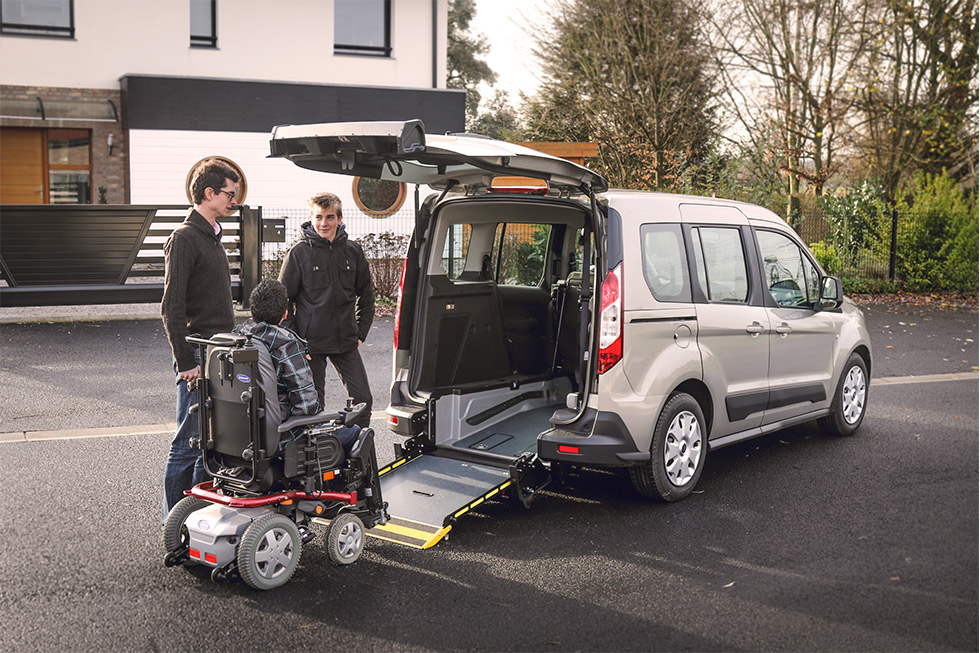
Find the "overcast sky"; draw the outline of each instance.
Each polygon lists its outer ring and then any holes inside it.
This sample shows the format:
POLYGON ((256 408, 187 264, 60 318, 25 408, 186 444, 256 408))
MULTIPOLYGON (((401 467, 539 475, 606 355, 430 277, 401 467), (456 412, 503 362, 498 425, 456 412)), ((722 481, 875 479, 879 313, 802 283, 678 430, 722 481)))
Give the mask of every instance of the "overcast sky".
MULTIPOLYGON (((512 106, 519 105, 519 90, 531 96, 539 84, 536 78, 536 61, 531 54, 532 45, 522 26, 526 23, 533 25, 540 16, 541 0, 476 0, 477 13, 470 27, 474 33, 481 32, 487 36, 491 49, 486 59, 489 66, 499 75, 495 88, 502 88, 510 93, 512 106)), ((484 92, 484 98, 492 94, 484 92)))

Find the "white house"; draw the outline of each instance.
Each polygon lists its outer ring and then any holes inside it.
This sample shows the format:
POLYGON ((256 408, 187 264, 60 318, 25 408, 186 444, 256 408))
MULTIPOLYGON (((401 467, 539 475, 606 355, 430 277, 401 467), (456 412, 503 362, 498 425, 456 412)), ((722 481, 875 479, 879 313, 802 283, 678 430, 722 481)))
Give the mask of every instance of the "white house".
POLYGON ((248 205, 300 211, 311 193, 327 189, 341 196, 348 216, 354 209, 351 180, 302 170, 281 159, 267 159, 269 135, 273 125, 338 121, 423 119, 429 132, 464 131, 464 92, 445 89, 447 0, 1 0, 0 5, 0 203, 80 203, 187 204, 186 177, 194 163, 208 156, 224 156, 246 173, 248 205))

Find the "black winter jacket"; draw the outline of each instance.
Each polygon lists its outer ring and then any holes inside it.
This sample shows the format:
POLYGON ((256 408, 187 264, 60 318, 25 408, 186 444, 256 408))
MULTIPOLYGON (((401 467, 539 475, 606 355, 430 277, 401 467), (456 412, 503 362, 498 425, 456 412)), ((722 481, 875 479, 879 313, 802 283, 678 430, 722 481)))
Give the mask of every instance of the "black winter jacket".
POLYGON ((197 365, 194 357, 195 347, 185 341, 185 337, 193 332, 208 339, 216 333, 230 331, 234 326, 234 318, 228 258, 221 243, 221 231, 216 235, 211 224, 193 208, 183 223, 174 230, 164 245, 165 265, 164 291, 161 306, 163 322, 179 371, 188 371, 197 365))
POLYGON ((279 278, 286 287, 290 302, 289 314, 282 325, 293 330, 308 342, 310 352, 314 354, 337 354, 354 350, 367 337, 374 315, 375 294, 369 267, 361 246, 348 238, 344 225, 340 224, 332 243, 317 235, 310 221, 302 225, 303 238, 289 249, 284 259, 279 278))

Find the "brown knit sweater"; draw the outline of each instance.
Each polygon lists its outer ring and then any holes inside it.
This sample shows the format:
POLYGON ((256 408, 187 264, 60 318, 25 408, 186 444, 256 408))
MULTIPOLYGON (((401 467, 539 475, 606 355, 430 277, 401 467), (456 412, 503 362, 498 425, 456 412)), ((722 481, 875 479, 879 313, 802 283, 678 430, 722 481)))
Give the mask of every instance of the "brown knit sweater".
POLYGON ((194 347, 185 341, 188 334, 197 334, 207 339, 216 333, 229 332, 234 328, 234 320, 228 259, 220 240, 221 234, 215 234, 212 225, 193 208, 183 223, 175 229, 164 245, 165 263, 164 293, 161 308, 164 325, 179 372, 195 368, 194 347))

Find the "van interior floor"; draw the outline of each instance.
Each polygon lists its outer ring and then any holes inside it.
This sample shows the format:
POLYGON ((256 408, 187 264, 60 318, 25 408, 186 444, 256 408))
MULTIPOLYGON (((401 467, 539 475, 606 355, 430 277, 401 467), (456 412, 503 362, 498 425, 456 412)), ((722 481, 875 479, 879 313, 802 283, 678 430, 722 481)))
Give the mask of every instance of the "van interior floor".
POLYGON ((453 447, 517 458, 526 452, 537 452, 537 435, 551 428, 549 419, 557 409, 562 408, 561 403, 532 409, 519 413, 456 442, 453 447))

